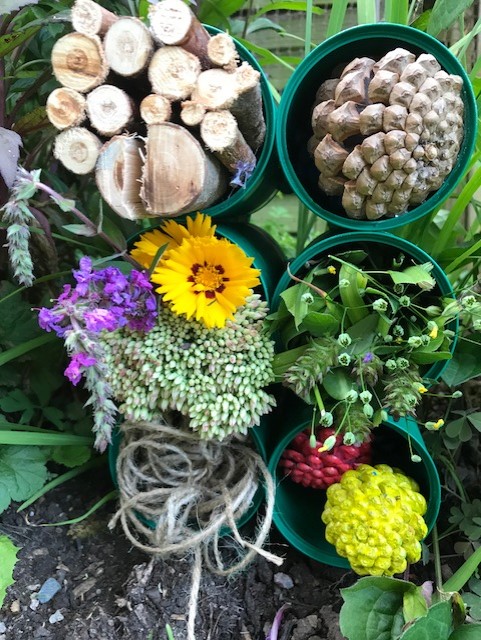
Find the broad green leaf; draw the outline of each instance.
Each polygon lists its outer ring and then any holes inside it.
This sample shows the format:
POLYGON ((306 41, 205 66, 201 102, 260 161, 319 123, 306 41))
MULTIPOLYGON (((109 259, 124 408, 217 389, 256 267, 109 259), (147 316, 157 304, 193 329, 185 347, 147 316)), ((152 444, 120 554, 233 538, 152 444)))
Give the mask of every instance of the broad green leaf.
POLYGON ((449 640, 479 640, 481 637, 481 623, 472 623, 463 625, 454 630, 452 634, 450 635, 449 640))
POLYGON ((418 619, 400 636, 399 640, 449 640, 453 626, 452 606, 450 601, 439 602, 430 607, 426 615, 418 619))
MULTIPOLYGON (((4 57, 16 48, 25 42, 40 30, 40 26, 36 26, 20 31, 9 33, 0 37, 0 58, 4 57)), ((0 14, 1 12, 1 6, 0 8, 0 14)))
POLYGON ((481 375, 481 344, 470 340, 470 342, 459 340, 452 358, 442 375, 443 380, 449 387, 456 387, 468 381, 481 375))
POLYGON ((463 429, 465 425, 466 419, 464 416, 455 420, 449 421, 444 430, 444 433, 448 435, 451 438, 458 438, 463 429))
POLYGON ((322 383, 325 390, 334 400, 344 400, 349 392, 351 390, 356 388, 356 384, 343 368, 337 367, 337 368, 330 370, 324 378, 322 383))
POLYGON ((14 584, 13 573, 14 568, 17 561, 17 553, 20 549, 14 545, 8 537, 2 534, 0 537, 0 608, 2 607, 6 595, 7 589, 10 585, 14 584))
POLYGON ((432 353, 426 352, 416 352, 411 353, 410 359, 414 362, 421 365, 428 364, 444 360, 449 360, 452 358, 452 354, 448 351, 441 351, 432 353))
POLYGON ((411 26, 418 29, 418 30, 426 32, 432 10, 430 9, 428 10, 423 12, 415 21, 411 23, 411 26))
POLYGON ((6 413, 19 412, 23 411, 32 407, 32 402, 24 392, 20 389, 15 389, 3 398, 0 399, 0 409, 6 413))
POLYGON ((410 622, 427 614, 428 609, 426 601, 422 593, 421 587, 419 587, 415 592, 409 591, 404 594, 403 603, 403 614, 405 622, 410 622))
POLYGON ((431 290, 436 284, 435 280, 430 273, 433 267, 432 263, 424 263, 426 264, 410 266, 402 271, 397 271, 389 270, 387 271, 395 284, 413 284, 418 286, 424 290, 431 290))
MULTIPOLYGON (((36 446, 77 445, 90 445, 92 441, 91 437, 75 435, 68 433, 42 432, 14 431, 15 425, 12 425, 12 431, 0 431, 0 445, 18 445, 21 447, 26 447, 32 445, 36 446)), ((1 470, 0 472, 0 483, 1 481, 1 470)))
POLYGON ((409 6, 408 0, 386 0, 385 5, 385 21, 392 23, 398 23, 406 25, 408 20, 409 6))
POLYGON ((150 4, 149 0, 140 0, 139 3, 138 12, 139 16, 141 19, 145 19, 147 17, 150 4))
POLYGON ((360 271, 347 264, 342 264, 339 270, 339 281, 346 280, 350 283, 347 287, 340 287, 339 291, 343 306, 345 307, 347 315, 352 324, 358 322, 369 315, 370 311, 366 307, 363 299, 361 293, 365 288, 367 284, 367 277, 360 271))
POLYGON ((476 430, 481 431, 481 412, 475 412, 467 415, 468 420, 473 426, 476 430))
POLYGON ((233 14, 239 11, 245 3, 245 0, 204 0, 202 1, 198 15, 199 20, 207 24, 214 26, 224 26, 229 24, 227 19, 233 14))
MULTIPOLYGON (((23 501, 42 487, 47 478, 46 459, 46 452, 35 446, 12 446, 0 446, 0 514, 8 507, 11 501, 23 501)), ((0 437, 4 435, 1 431, 0 437)))
POLYGON ((301 323, 306 316, 309 310, 309 304, 302 299, 303 295, 309 291, 308 287, 301 284, 288 287, 281 295, 282 300, 283 299, 287 309, 294 318, 295 327, 298 329, 301 323))
POLYGON ((265 17, 261 17, 249 23, 246 33, 248 35, 263 30, 271 29, 279 32, 284 31, 284 28, 277 23, 265 17))
MULTIPOLYGON (((340 590, 344 601, 340 614, 340 631, 349 640, 394 640, 398 638, 404 625, 403 608, 404 595, 409 592, 416 593, 417 587, 413 583, 386 577, 367 577, 359 579, 352 587, 340 590)), ((429 640, 434 640, 434 636, 429 640)))
MULTIPOLYGON (((287 1, 271 2, 262 7, 255 13, 254 18, 256 18, 268 12, 275 11, 301 11, 306 12, 308 9, 308 3, 300 1, 291 1, 287 1)), ((312 14, 321 15, 325 11, 316 5, 311 7, 312 14)))
POLYGON ((62 228, 71 233, 82 236, 89 237, 93 237, 97 235, 97 231, 91 227, 85 224, 79 224, 75 223, 71 224, 62 225, 62 228))
POLYGON ((340 323, 338 319, 334 318, 331 314, 312 311, 307 313, 302 322, 299 328, 302 331, 306 331, 315 337, 320 337, 326 335, 333 335, 338 331, 340 323))
POLYGON ((371 348, 374 336, 377 329, 378 318, 376 313, 372 313, 369 315, 350 327, 347 331, 353 341, 351 348, 351 350, 354 355, 359 354, 363 354, 371 348))
POLYGON ((431 12, 427 28, 427 33, 431 35, 436 36, 442 31, 446 29, 455 22, 459 15, 472 5, 474 0, 437 0, 431 12))
POLYGON ((67 467, 71 468, 83 465, 90 459, 92 452, 92 448, 84 445, 77 446, 73 446, 58 446, 53 449, 52 456, 52 460, 67 467))

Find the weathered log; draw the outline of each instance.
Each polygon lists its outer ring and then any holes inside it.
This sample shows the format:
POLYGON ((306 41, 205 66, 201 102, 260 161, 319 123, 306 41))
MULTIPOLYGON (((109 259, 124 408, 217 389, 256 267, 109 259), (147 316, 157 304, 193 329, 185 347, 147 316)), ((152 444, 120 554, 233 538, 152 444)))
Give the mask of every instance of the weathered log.
POLYGON ((149 10, 150 26, 155 39, 163 45, 173 45, 180 46, 197 57, 200 61, 203 69, 207 69, 212 66, 208 55, 207 48, 210 36, 188 6, 181 0, 162 0, 156 4, 151 6, 149 10))
POLYGON ((181 103, 180 118, 184 124, 191 127, 200 125, 206 113, 206 110, 204 106, 192 100, 188 100, 181 103))
POLYGON ((91 0, 76 0, 71 11, 71 19, 74 30, 80 33, 91 36, 96 35, 104 35, 113 24, 118 20, 118 16, 91 0))
POLYGON ((89 36, 75 32, 68 34, 57 40, 53 47, 51 57, 54 75, 61 84, 69 88, 84 93, 89 91, 103 83, 107 76, 109 68, 104 55, 101 40, 96 36, 89 36))
POLYGON ((46 105, 46 109, 47 115, 51 123, 58 129, 65 129, 69 127, 80 125, 84 120, 86 116, 86 101, 84 96, 76 91, 65 87, 61 87, 54 90, 48 97, 46 105))
POLYGON ((233 39, 226 33, 218 33, 210 38, 207 44, 207 54, 213 66, 220 67, 229 72, 234 72, 238 66, 239 56, 233 39))
POLYGON ((152 37, 148 29, 139 19, 132 17, 121 17, 108 31, 104 40, 104 50, 107 61, 111 69, 120 75, 127 77, 135 76, 142 72, 146 67, 152 55, 154 47, 152 37))
POLYGON ((254 167, 257 159, 239 129, 235 117, 228 111, 211 111, 206 114, 200 126, 201 137, 207 146, 229 171, 234 175, 238 170, 242 163, 254 167))
POLYGON ((140 116, 147 125, 158 124, 169 121, 172 114, 172 109, 171 102, 166 98, 158 94, 150 94, 143 99, 140 105, 140 116))
POLYGON ((170 100, 184 100, 190 97, 197 83, 201 69, 200 61, 197 57, 180 47, 174 46, 166 46, 157 50, 152 58, 149 66, 148 75, 154 92, 164 96, 170 100))
POLYGON ((133 120, 134 112, 134 104, 132 100, 124 91, 113 85, 103 84, 87 95, 87 110, 90 121, 93 127, 100 133, 105 136, 112 136, 123 132, 133 120))
POLYGON ((144 148, 144 143, 137 137, 123 135, 114 137, 101 148, 96 167, 96 183, 103 198, 116 213, 125 219, 134 220, 152 217, 146 210, 140 196, 140 182, 142 175, 144 148))
POLYGON ((76 174, 81 175, 89 173, 94 169, 102 144, 98 137, 88 130, 82 127, 73 127, 61 132, 55 139, 54 150, 54 156, 70 171, 76 174))
POLYGON ((176 215, 206 208, 216 202, 225 194, 227 187, 227 173, 217 159, 203 150, 200 144, 184 127, 171 123, 150 125, 148 131, 146 157, 142 178, 141 196, 149 213, 160 215, 176 215))
POLYGON ((220 69, 212 69, 204 71, 198 76, 196 84, 192 92, 192 100, 201 104, 209 110, 226 109, 230 108, 239 95, 239 90, 236 75, 220 69))
POLYGON ((237 69, 235 73, 239 96, 231 105, 230 110, 236 119, 240 129, 250 147, 256 151, 260 148, 265 138, 266 131, 266 127, 263 110, 263 104, 261 87, 260 82, 260 72, 256 70, 245 61, 237 69))

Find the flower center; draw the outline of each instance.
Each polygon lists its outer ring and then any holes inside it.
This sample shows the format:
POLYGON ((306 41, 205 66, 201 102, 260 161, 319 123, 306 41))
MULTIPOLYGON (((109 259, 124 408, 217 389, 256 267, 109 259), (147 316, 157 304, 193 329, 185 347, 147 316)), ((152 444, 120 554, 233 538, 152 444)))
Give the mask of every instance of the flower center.
POLYGON ((222 265, 212 265, 204 261, 204 264, 195 263, 191 268, 192 275, 188 276, 187 280, 194 284, 194 292, 197 294, 204 291, 206 298, 215 298, 215 292, 221 293, 225 288, 224 282, 228 282, 229 278, 223 276, 225 271, 222 265))

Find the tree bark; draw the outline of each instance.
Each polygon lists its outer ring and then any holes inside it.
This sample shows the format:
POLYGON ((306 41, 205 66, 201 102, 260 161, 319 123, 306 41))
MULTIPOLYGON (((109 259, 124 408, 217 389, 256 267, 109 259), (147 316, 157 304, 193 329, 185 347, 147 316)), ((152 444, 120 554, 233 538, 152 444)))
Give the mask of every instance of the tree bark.
POLYGON ((55 140, 54 149, 54 155, 70 172, 80 175, 88 174, 94 169, 102 144, 98 137, 83 127, 74 127, 61 132, 55 140))
POLYGON ((50 121, 56 128, 61 130, 66 128, 80 125, 86 118, 86 101, 84 96, 77 91, 63 87, 54 90, 48 97, 46 105, 46 109, 47 115, 50 121))
POLYGON ((216 156, 229 171, 234 174, 238 171, 242 163, 248 164, 254 167, 256 163, 256 158, 239 129, 235 117, 228 111, 213 111, 206 114, 201 124, 201 136, 207 147, 213 151, 216 156))
POLYGON ((237 70, 235 74, 239 93, 239 97, 235 100, 230 109, 237 121, 240 129, 250 147, 256 151, 260 148, 265 138, 266 126, 263 111, 263 105, 261 88, 260 83, 260 73, 254 69, 245 61, 237 70))
POLYGON ((141 196, 149 213, 161 216, 170 216, 194 211, 208 207, 221 198, 227 189, 227 176, 219 162, 213 157, 205 152, 199 143, 184 127, 171 123, 164 123, 150 126, 148 131, 146 159, 142 179, 141 196))
POLYGON ((91 0, 77 0, 72 8, 71 13, 72 24, 75 31, 89 36, 98 35, 104 35, 111 26, 118 20, 118 16, 97 4, 91 0))
POLYGON ((148 74, 154 92, 164 96, 171 100, 184 100, 189 98, 195 87, 201 70, 199 59, 192 54, 177 46, 165 46, 156 51, 150 63, 148 74))
POLYGON ((87 110, 91 124, 96 130, 104 136, 112 136, 123 132, 133 120, 135 106, 132 100, 124 91, 113 85, 103 84, 87 95, 87 110))
POLYGON ((75 32, 68 34, 57 40, 53 47, 51 56, 54 75, 63 86, 84 93, 89 91, 103 83, 107 76, 109 69, 103 51, 100 39, 96 36, 89 36, 75 32))
POLYGON ((104 40, 104 48, 107 61, 111 69, 120 75, 128 77, 135 76, 142 72, 146 67, 152 55, 154 47, 152 37, 148 29, 139 19, 131 17, 121 17, 108 31, 104 40))

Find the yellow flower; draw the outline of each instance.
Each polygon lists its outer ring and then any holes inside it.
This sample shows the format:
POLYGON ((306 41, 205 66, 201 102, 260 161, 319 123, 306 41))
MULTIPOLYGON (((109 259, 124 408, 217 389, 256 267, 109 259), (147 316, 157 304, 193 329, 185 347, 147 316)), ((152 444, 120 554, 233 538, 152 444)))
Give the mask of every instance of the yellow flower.
POLYGON ((429 337, 433 339, 434 339, 437 337, 438 333, 438 326, 435 324, 431 330, 429 334, 429 337))
POLYGON ((209 328, 224 326, 227 319, 233 319, 234 312, 243 305, 252 288, 259 284, 260 271, 251 267, 253 259, 246 256, 242 250, 225 239, 205 236, 186 238, 179 247, 169 250, 168 256, 160 261, 152 275, 152 281, 161 285, 156 291, 163 295, 163 300, 172 303, 172 310, 179 315, 186 315, 188 319, 194 319, 203 323, 209 328))
POLYGON ((418 388, 418 392, 422 394, 427 392, 427 388, 424 385, 420 385, 418 388))
POLYGON ((443 419, 439 419, 434 423, 433 428, 435 430, 437 430, 441 428, 444 424, 444 420, 443 419))
POLYGON ((333 274, 333 275, 336 274, 336 267, 332 266, 328 266, 327 269, 328 273, 333 274))
POLYGON ((158 251, 162 246, 167 245, 162 257, 167 258, 167 252, 181 245, 184 239, 194 237, 213 237, 217 226, 211 224, 211 217, 198 212, 195 218, 187 217, 186 222, 188 228, 172 220, 165 221, 159 229, 155 229, 142 234, 140 240, 134 244, 135 248, 130 253, 133 258, 145 268, 149 268, 158 251))

